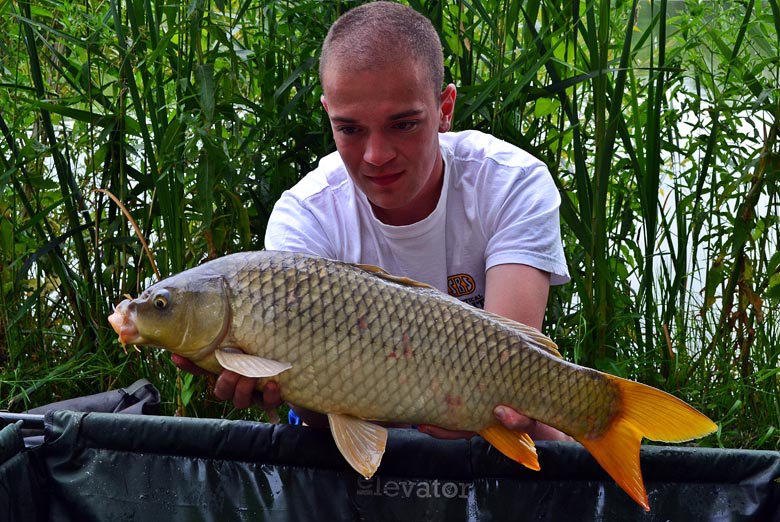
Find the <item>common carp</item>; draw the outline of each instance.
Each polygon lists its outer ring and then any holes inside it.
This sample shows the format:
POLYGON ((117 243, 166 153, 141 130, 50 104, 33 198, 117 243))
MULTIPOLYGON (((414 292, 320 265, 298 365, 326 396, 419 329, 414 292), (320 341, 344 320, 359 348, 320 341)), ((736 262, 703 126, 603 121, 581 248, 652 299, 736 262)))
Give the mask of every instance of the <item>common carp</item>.
POLYGON ((288 252, 260 251, 225 256, 166 279, 148 288, 136 299, 122 301, 109 318, 122 343, 158 346, 183 356, 215 374, 226 368, 243 375, 260 378, 259 389, 269 380, 278 381, 284 400, 327 415, 336 444, 350 465, 367 479, 375 473, 384 452, 388 430, 372 421, 438 425, 447 429, 476 431, 503 454, 533 469, 540 469, 533 442, 527 434, 512 432, 496 421, 492 409, 503 403, 530 417, 561 430, 581 443, 631 497, 649 511, 639 460, 641 438, 678 443, 707 435, 718 428, 711 420, 681 400, 655 388, 563 361, 555 344, 538 330, 470 306, 431 287, 368 265, 356 265, 288 252))

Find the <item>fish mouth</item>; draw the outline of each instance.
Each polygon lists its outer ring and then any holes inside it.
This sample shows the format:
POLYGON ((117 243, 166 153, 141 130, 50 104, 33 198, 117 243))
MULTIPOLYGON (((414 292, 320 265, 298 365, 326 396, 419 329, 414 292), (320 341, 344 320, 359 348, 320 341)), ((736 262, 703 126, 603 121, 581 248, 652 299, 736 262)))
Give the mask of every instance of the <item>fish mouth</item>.
POLYGON ((139 344, 144 340, 140 335, 131 314, 128 310, 128 301, 123 301, 108 318, 108 320, 114 330, 119 336, 119 340, 123 347, 128 344, 139 344))

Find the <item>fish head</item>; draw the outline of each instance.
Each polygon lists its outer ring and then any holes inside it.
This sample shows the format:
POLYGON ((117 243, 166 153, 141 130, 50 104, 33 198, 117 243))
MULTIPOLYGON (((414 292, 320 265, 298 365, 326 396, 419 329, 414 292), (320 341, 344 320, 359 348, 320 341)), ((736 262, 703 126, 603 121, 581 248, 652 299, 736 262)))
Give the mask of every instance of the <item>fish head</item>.
POLYGON ((122 300, 108 319, 123 346, 127 344, 156 346, 197 361, 213 351, 226 334, 230 323, 231 313, 228 288, 224 278, 218 275, 183 272, 149 287, 138 298, 122 300))

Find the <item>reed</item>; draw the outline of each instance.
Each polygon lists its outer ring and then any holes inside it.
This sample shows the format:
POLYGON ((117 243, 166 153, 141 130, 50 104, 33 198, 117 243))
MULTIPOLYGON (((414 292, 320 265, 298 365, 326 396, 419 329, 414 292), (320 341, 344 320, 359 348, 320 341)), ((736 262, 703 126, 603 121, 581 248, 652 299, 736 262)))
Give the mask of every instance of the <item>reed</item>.
MULTIPOLYGON (((780 223, 778 219, 780 83, 780 9, 776 0, 717 3, 682 0, 477 0, 449 2, 409 0, 410 5, 429 16, 443 37, 447 80, 459 85, 455 129, 482 129, 525 148, 547 162, 562 196, 561 217, 572 282, 552 291, 545 328, 569 359, 670 390, 718 419, 722 429, 704 444, 780 449, 779 377, 780 223)), ((236 412, 211 398, 200 379, 178 374, 165 355, 121 351, 106 321, 111 306, 125 293, 134 294, 156 278, 131 225, 101 188, 115 194, 128 209, 153 250, 163 276, 226 253, 259 248, 273 201, 333 148, 328 123, 320 107, 316 70, 320 43, 333 19, 357 2, 275 1, 71 1, 0 1, 0 407, 16 410, 125 385, 144 375, 162 388, 167 413, 210 416, 258 416, 258 412, 236 412)))

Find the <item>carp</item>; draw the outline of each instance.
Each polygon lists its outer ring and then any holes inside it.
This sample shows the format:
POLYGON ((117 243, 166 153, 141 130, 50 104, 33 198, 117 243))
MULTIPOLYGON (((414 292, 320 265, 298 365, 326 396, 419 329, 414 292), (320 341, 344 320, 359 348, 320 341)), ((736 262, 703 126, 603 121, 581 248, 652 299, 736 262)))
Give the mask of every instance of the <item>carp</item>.
POLYGON ((494 419, 493 408, 503 403, 530 417, 561 430, 583 445, 626 493, 649 511, 639 460, 641 438, 678 443, 707 435, 718 428, 711 420, 678 398, 652 387, 563 361, 554 342, 537 330, 464 303, 425 284, 390 274, 375 266, 351 264, 290 252, 261 251, 228 255, 173 276, 151 286, 137 298, 123 300, 108 319, 122 343, 157 346, 187 358, 210 372, 218 373, 224 368, 259 379, 258 389, 269 380, 277 381, 285 401, 326 414, 337 446, 352 468, 369 479, 380 465, 388 431, 374 421, 437 425, 448 429, 476 431, 506 456, 532 469, 539 469, 534 443, 527 434, 512 432, 494 419))

